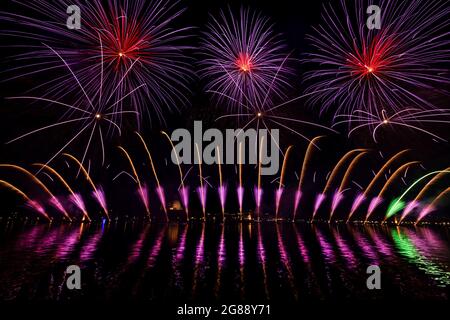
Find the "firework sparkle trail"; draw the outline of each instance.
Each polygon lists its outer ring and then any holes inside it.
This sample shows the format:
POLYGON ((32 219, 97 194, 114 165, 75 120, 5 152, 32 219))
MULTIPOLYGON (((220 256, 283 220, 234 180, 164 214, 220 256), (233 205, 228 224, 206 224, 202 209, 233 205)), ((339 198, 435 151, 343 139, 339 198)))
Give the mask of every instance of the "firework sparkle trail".
POLYGON ((27 176, 34 182, 48 195, 50 199, 50 203, 59 211, 70 221, 72 221, 72 220, 64 207, 58 199, 48 188, 44 183, 29 171, 24 168, 20 166, 8 164, 0 164, 0 168, 7 168, 15 170, 24 174, 27 176))
POLYGON ((0 180, 0 186, 2 186, 8 189, 13 191, 22 197, 26 202, 26 204, 35 210, 42 215, 50 222, 52 221, 50 217, 47 214, 41 205, 35 201, 30 199, 24 192, 15 186, 6 181, 2 180, 0 180))

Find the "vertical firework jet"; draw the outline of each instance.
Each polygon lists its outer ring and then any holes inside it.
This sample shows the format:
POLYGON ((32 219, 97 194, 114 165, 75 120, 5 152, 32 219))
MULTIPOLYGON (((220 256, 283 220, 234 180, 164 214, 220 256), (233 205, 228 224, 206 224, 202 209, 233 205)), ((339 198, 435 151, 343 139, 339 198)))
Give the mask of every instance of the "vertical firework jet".
POLYGON ((202 166, 202 159, 199 148, 198 144, 196 143, 195 145, 198 159, 199 177, 200 186, 198 187, 197 192, 198 192, 201 205, 202 209, 203 216, 202 219, 205 220, 206 218, 206 205, 207 187, 208 186, 204 185, 203 179, 202 166))
POLYGON ((293 146, 289 146, 286 151, 284 157, 279 180, 279 185, 275 195, 275 218, 277 221, 278 217, 280 203, 284 188, 283 179, 284 179, 286 166, 289 154, 293 146))
POLYGON ((264 136, 260 138, 259 152, 258 165, 258 171, 257 175, 258 175, 257 181, 257 185, 254 190, 254 193, 256 205, 256 212, 257 218, 255 219, 259 220, 260 218, 260 214, 262 195, 263 191, 261 185, 261 173, 262 155, 262 151, 264 140, 264 136))
POLYGON ((222 159, 220 155, 220 149, 221 148, 217 147, 218 166, 219 178, 219 183, 218 190, 221 207, 222 219, 223 221, 225 218, 225 208, 226 196, 226 192, 227 190, 226 185, 223 184, 222 170, 221 165, 222 159))
POLYGON ((238 162, 239 168, 239 185, 237 189, 237 193, 239 208, 239 212, 241 215, 242 217, 243 206, 244 190, 242 182, 242 164, 243 166, 242 159, 242 142, 240 142, 239 145, 239 164, 238 162))
POLYGON ((167 133, 163 131, 160 132, 166 137, 168 141, 171 146, 171 149, 176 159, 177 164, 179 173, 180 181, 179 191, 180 197, 184 207, 186 215, 186 219, 189 220, 189 189, 184 183, 184 179, 183 172, 181 166, 180 160, 177 153, 174 145, 171 139, 167 133))

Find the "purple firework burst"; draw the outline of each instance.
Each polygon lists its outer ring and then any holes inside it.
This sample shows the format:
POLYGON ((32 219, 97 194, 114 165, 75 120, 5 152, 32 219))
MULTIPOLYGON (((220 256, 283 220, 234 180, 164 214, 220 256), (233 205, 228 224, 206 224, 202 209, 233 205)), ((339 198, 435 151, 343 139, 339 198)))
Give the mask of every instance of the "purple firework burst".
POLYGON ((69 30, 66 24, 68 3, 64 1, 54 1, 34 0, 21 3, 28 15, 12 13, 2 13, 0 19, 8 23, 9 29, 0 32, 4 35, 14 37, 16 45, 11 46, 24 51, 14 57, 20 66, 9 69, 8 79, 33 75, 50 75, 50 79, 36 88, 45 93, 45 97, 55 100, 60 100, 71 93, 81 100, 86 96, 70 90, 74 87, 72 76, 64 72, 55 76, 55 72, 66 69, 63 59, 72 68, 85 88, 87 95, 96 98, 103 92, 103 96, 119 102, 114 107, 114 112, 119 112, 125 109, 136 111, 138 124, 141 124, 143 115, 156 115, 160 122, 164 122, 164 110, 173 111, 187 103, 188 83, 191 77, 190 63, 184 52, 189 47, 184 44, 190 28, 177 29, 171 26, 184 10, 177 8, 177 1, 164 0, 134 1, 124 0, 92 1, 74 0, 69 4, 79 6, 81 11, 81 28, 77 30, 69 30), (121 99, 142 83, 146 86, 137 93, 133 92, 126 101, 121 99), (57 58, 48 47, 52 48, 61 55, 62 59, 57 58), (98 78, 99 73, 104 79, 98 78))
POLYGON ((231 9, 227 12, 221 11, 219 17, 212 16, 201 44, 201 50, 200 74, 206 81, 206 88, 208 92, 213 93, 219 103, 225 102, 232 111, 241 110, 243 106, 265 104, 265 100, 272 97, 267 95, 268 90, 274 95, 280 97, 284 96, 285 89, 290 87, 289 77, 293 74, 293 69, 289 66, 290 58, 280 36, 272 31, 273 27, 268 19, 247 9, 241 8, 238 15, 233 15, 231 9))
POLYGON ((450 7, 447 2, 438 0, 419 0, 403 1, 381 0, 377 3, 381 10, 381 29, 370 29, 365 25, 368 18, 367 9, 373 2, 364 0, 351 1, 341 0, 340 5, 328 4, 323 6, 323 23, 314 29, 314 33, 308 37, 316 51, 307 55, 305 62, 315 69, 305 75, 305 80, 308 85, 306 92, 312 94, 310 102, 321 105, 321 111, 336 107, 335 114, 352 114, 359 109, 382 118, 381 111, 386 110, 390 115, 399 112, 406 106, 427 110, 434 109, 434 104, 428 99, 430 91, 439 91, 438 85, 450 83, 447 66, 450 61, 449 19, 450 7))

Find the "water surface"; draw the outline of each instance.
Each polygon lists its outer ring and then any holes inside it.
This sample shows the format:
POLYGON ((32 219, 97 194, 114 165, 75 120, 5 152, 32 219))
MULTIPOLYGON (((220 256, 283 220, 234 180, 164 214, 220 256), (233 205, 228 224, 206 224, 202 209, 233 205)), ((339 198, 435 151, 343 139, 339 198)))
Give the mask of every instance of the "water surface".
POLYGON ((318 225, 264 222, 259 224, 230 222, 223 224, 210 223, 172 224, 147 224, 139 222, 124 222, 120 223, 80 225, 29 225, 10 223, 0 225, 0 301, 138 301, 187 301, 196 302, 255 301, 355 300, 420 299, 444 301, 449 299, 450 277, 450 237, 448 228, 425 228, 374 226, 318 225), (82 290, 67 290, 65 270, 71 264, 80 265, 82 272, 82 290), (380 265, 382 276, 382 290, 368 290, 366 286, 367 266, 380 265))

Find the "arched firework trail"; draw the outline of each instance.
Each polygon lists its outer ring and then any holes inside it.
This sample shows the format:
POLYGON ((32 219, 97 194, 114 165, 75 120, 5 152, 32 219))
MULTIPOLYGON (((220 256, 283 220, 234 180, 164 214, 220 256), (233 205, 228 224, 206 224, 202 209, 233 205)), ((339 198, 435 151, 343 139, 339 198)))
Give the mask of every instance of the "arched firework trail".
MULTIPOLYGON (((369 16, 366 12, 372 2, 364 0, 351 1, 341 0, 340 5, 328 4, 323 7, 322 24, 315 28, 313 33, 308 37, 315 51, 308 54, 303 61, 315 69, 306 74, 305 81, 308 86, 305 93, 313 93, 309 102, 321 105, 321 111, 333 108, 335 115, 342 114, 352 115, 357 110, 372 115, 378 119, 382 119, 382 109, 389 115, 396 114, 409 107, 425 110, 436 109, 430 98, 430 92, 439 92, 439 85, 450 83, 449 71, 450 57, 449 21, 450 7, 448 2, 439 0, 420 0, 400 1, 380 0, 378 4, 381 10, 381 28, 370 30, 365 24, 369 16)), ((354 117, 349 120, 362 120, 374 127, 381 122, 354 117)))
POLYGON ((57 100, 72 92, 79 100, 84 98, 78 91, 71 92, 74 87, 72 77, 64 73, 55 77, 51 74, 65 69, 64 60, 73 68, 79 80, 86 89, 87 95, 95 99, 102 95, 105 100, 110 94, 113 101, 121 101, 114 105, 113 112, 128 110, 136 111, 138 125, 144 115, 155 116, 163 123, 165 110, 174 111, 187 103, 187 84, 191 78, 190 63, 184 52, 188 47, 184 43, 189 36, 189 27, 177 29, 173 24, 185 9, 178 9, 178 1, 164 0, 106 0, 75 0, 68 3, 62 1, 32 0, 21 3, 28 15, 18 14, 11 12, 0 14, 0 19, 7 23, 7 29, 2 31, 1 35, 13 37, 16 45, 10 45, 22 51, 15 58, 19 65, 8 70, 6 79, 36 75, 52 75, 51 79, 33 89, 45 89, 45 97, 57 100), (77 30, 69 30, 66 24, 68 16, 66 12, 69 4, 81 7, 81 28, 77 30), (48 47, 52 47, 61 55, 62 59, 56 57, 48 47), (142 84, 146 85, 142 92, 132 91, 142 84), (127 102, 121 99, 130 92, 127 102), (98 79, 97 74, 102 74, 102 79, 98 79))
POLYGON ((212 15, 200 47, 200 74, 206 81, 206 89, 216 97, 219 104, 225 102, 228 106, 230 111, 242 112, 243 105, 260 105, 272 97, 266 95, 267 91, 271 90, 273 94, 279 97, 284 97, 285 90, 290 87, 289 77, 293 75, 293 70, 290 66, 291 59, 281 37, 273 31, 273 27, 269 20, 260 14, 247 9, 241 8, 238 15, 234 15, 230 8, 227 12, 221 11, 218 17, 212 15))

